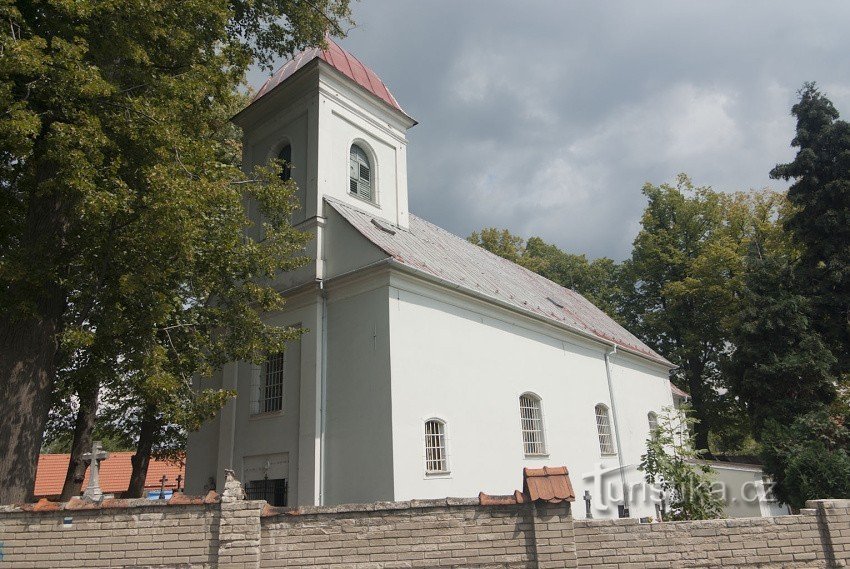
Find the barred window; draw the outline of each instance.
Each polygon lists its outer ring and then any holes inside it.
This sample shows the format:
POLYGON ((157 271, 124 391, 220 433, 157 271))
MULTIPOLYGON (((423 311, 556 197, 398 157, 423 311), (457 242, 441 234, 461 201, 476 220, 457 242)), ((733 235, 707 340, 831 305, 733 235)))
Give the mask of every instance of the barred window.
POLYGON ((658 429, 658 415, 654 412, 649 412, 647 418, 648 418, 649 432, 651 437, 654 437, 658 429))
POLYGON ((257 413, 264 413, 280 411, 283 409, 284 369, 285 360, 284 353, 280 352, 269 356, 263 366, 262 373, 262 380, 259 387, 257 413))
POLYGON ((288 483, 286 479, 271 479, 266 478, 259 480, 252 480, 247 482, 244 488, 247 500, 265 500, 270 506, 287 506, 288 498, 288 483))
POLYGON ((437 419, 432 419, 425 422, 425 453, 426 473, 444 473, 448 472, 445 431, 445 423, 437 419))
POLYGON ((521 415, 521 422, 524 452, 525 456, 546 455, 541 402, 540 398, 532 394, 524 394, 519 398, 521 415))
POLYGON ((615 453, 613 444, 610 417, 608 407, 603 404, 598 404, 595 408, 596 421, 600 447, 602 455, 612 455, 615 453))

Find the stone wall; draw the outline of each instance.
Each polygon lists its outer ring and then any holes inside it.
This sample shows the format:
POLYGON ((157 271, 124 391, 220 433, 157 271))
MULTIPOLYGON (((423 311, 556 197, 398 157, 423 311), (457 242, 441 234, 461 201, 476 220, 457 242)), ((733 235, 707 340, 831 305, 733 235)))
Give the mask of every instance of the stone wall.
POLYGON ((65 506, 43 503, 35 507, 0 507, 0 569, 95 567, 221 568, 300 567, 354 567, 375 569, 409 567, 447 567, 552 568, 580 567, 645 569, 657 567, 843 567, 850 565, 850 501, 816 501, 798 516, 650 524, 639 524, 634 520, 572 520, 568 504, 530 503, 480 505, 478 500, 452 499, 286 510, 271 508, 263 502, 232 499, 188 499, 179 495, 168 502, 108 501, 96 508, 77 501, 65 506))

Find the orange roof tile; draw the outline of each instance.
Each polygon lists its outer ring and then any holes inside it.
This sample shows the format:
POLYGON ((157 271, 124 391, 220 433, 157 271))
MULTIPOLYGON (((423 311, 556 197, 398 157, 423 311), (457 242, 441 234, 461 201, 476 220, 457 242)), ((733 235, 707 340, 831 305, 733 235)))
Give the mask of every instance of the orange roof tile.
MULTIPOLYGON (((38 462, 35 487, 35 497, 57 496, 61 493, 70 458, 70 454, 41 454, 38 462)), ((100 479, 101 487, 104 493, 110 493, 119 494, 127 490, 132 469, 131 458, 135 453, 130 451, 109 453, 109 458, 101 462, 100 479)), ((174 462, 151 459, 145 482, 145 489, 160 489, 160 480, 164 473, 167 478, 165 488, 170 489, 176 488, 176 479, 179 474, 185 478, 185 468, 182 462, 174 462)), ((89 471, 87 470, 82 486, 84 490, 88 483, 89 471)))
POLYGON ((489 495, 483 492, 479 492, 479 504, 491 506, 517 504, 539 501, 554 503, 575 500, 575 494, 569 476, 568 469, 564 466, 559 467, 544 467, 539 469, 523 468, 523 492, 517 491, 512 495, 489 495))

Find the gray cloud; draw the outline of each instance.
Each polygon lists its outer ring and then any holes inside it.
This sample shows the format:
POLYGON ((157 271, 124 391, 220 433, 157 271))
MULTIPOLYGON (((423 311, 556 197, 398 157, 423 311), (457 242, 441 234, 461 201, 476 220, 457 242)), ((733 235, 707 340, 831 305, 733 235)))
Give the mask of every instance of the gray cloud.
MULTIPOLYGON (((525 236, 538 235, 568 251, 622 258, 628 255, 644 205, 640 190, 644 182, 670 182, 678 172, 688 172, 698 184, 726 190, 785 186, 767 177, 773 165, 794 156, 789 146, 794 124, 788 112, 803 81, 816 80, 845 115, 850 116, 850 35, 846 32, 850 3, 762 1, 663 2, 469 1, 365 0, 353 5, 357 26, 341 43, 379 74, 408 113, 421 122, 409 134, 409 184, 411 211, 463 236, 484 226, 506 227, 525 236)), ((263 80, 261 72, 250 77, 255 85, 263 80)))

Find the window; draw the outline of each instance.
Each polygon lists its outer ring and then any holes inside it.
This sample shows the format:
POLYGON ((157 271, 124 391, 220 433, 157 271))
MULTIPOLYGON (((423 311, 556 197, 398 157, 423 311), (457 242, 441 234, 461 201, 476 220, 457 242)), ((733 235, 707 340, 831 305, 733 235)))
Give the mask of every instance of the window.
POLYGON ((350 168, 349 193, 370 201, 374 201, 373 188, 373 173, 369 158, 365 151, 358 144, 353 144, 350 149, 350 168))
POLYGON ((650 436, 654 436, 658 429, 658 418, 656 412, 649 412, 647 418, 648 416, 648 420, 649 430, 650 436))
POLYGON ((258 402, 256 413, 265 413, 281 411, 283 406, 284 370, 285 359, 283 353, 277 353, 269 356, 266 361, 261 372, 261 383, 259 387, 258 402))
POLYGON ((288 485, 286 479, 271 479, 267 478, 259 480, 251 480, 244 487, 247 500, 265 500, 270 506, 286 506, 288 497, 288 485))
POLYGON ((597 428, 601 453, 604 455, 610 455, 614 454, 614 448, 613 444, 610 419, 608 407, 603 404, 598 404, 595 409, 597 428))
POLYGON ((281 150, 278 157, 283 163, 282 170, 280 176, 281 180, 286 181, 290 179, 291 175, 292 148, 290 144, 285 144, 281 150))
POLYGON ((426 473, 448 473, 448 468, 446 450, 445 424, 442 420, 432 419, 425 422, 425 453, 426 473))
POLYGON ((543 427, 541 403, 540 398, 532 394, 525 394, 520 397, 521 422, 524 450, 525 456, 546 455, 543 427))

